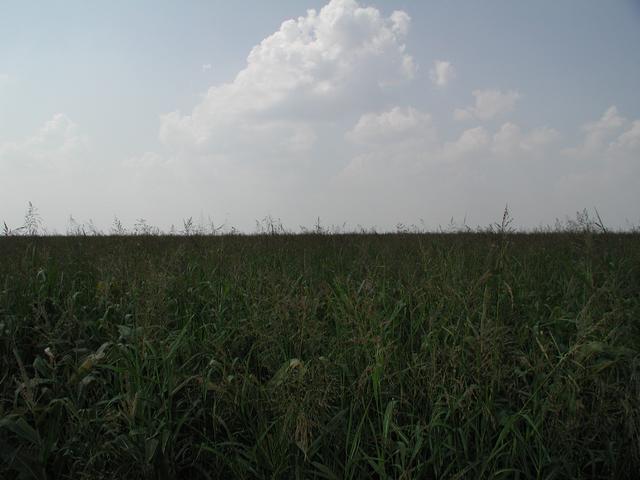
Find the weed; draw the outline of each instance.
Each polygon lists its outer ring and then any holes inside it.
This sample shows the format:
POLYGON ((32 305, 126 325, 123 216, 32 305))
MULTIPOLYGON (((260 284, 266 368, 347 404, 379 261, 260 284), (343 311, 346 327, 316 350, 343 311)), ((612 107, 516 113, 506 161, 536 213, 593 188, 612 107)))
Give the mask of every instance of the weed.
POLYGON ((60 237, 7 236, 0 239, 0 477, 47 478, 369 478, 632 478, 640 468, 640 328, 640 242, 637 234, 607 234, 603 229, 556 233, 512 234, 506 208, 501 223, 479 233, 417 234, 400 224, 396 234, 330 234, 319 224, 307 234, 291 235, 270 216, 260 225, 264 235, 163 236, 141 219, 128 237, 116 221, 113 236, 87 235, 60 237))

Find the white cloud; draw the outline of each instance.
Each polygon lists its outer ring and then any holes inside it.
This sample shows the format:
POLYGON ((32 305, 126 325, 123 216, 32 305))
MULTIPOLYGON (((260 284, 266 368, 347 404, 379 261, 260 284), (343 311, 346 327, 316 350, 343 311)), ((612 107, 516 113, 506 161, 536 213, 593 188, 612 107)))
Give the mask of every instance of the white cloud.
POLYGON ((436 85, 441 87, 445 86, 452 80, 456 77, 456 73, 454 68, 450 62, 438 60, 434 62, 434 65, 430 71, 430 78, 432 82, 436 85))
POLYGON ((454 118, 459 121, 468 120, 474 118, 481 120, 488 120, 505 114, 513 111, 517 102, 521 97, 519 92, 512 90, 505 92, 495 89, 490 89, 486 90, 474 90, 472 93, 475 98, 475 105, 462 109, 456 109, 454 112, 454 118))
POLYGON ((337 176, 338 181, 358 179, 363 174, 370 179, 375 172, 384 172, 383 177, 402 175, 407 172, 421 169, 425 160, 424 155, 435 150, 437 139, 436 131, 431 115, 412 107, 401 107, 397 106, 384 111, 364 114, 350 130, 345 134, 346 139, 355 147, 355 153, 346 166, 337 176))
POLYGON ((611 106, 598 121, 589 123, 584 126, 583 129, 586 133, 584 148, 589 151, 593 151, 597 150, 605 145, 607 139, 624 125, 625 119, 621 117, 618 113, 617 107, 611 106))
POLYGON ((58 113, 45 123, 36 133, 22 140, 7 142, 0 144, 0 167, 12 165, 20 169, 26 169, 34 167, 53 170, 67 167, 73 162, 79 160, 79 155, 86 150, 88 142, 86 137, 80 133, 78 126, 64 114, 58 113))
POLYGON ((483 127, 479 126, 474 128, 468 129, 463 132, 457 140, 445 143, 442 149, 444 158, 450 160, 456 160, 461 158, 484 150, 489 146, 490 140, 489 132, 483 127))
MULTIPOLYGON (((186 112, 173 111, 162 117, 158 135, 163 145, 155 151, 149 144, 134 155, 124 152, 128 139, 116 139, 114 148, 90 147, 80 127, 62 113, 24 137, 0 142, 0 178, 7 179, 0 189, 0 206, 24 204, 30 199, 42 209, 48 224, 52 219, 45 210, 59 215, 102 216, 108 224, 113 215, 131 215, 130 222, 140 215, 163 227, 202 210, 250 232, 255 219, 271 213, 293 228, 321 216, 324 224, 348 222, 389 227, 400 221, 414 222, 423 217, 429 227, 469 212, 471 225, 494 221, 508 201, 518 221, 529 226, 594 204, 607 219, 636 215, 640 192, 640 119, 625 120, 615 107, 608 108, 600 118, 585 124, 573 149, 568 149, 559 132, 547 126, 532 128, 499 118, 513 111, 522 95, 516 90, 483 89, 473 91, 468 101, 447 106, 457 118, 470 124, 454 124, 424 110, 424 90, 403 88, 414 78, 417 66, 404 45, 412 22, 408 14, 363 6, 366 0, 333 0, 319 11, 311 10, 296 19, 285 21, 249 52, 245 66, 226 83, 214 85, 186 112), (406 100, 415 94, 411 107, 406 100)), ((430 81, 441 88, 451 84, 456 71, 443 52, 436 53, 437 62, 428 66, 430 81)), ((0 75, 0 83, 10 87, 17 81, 13 73, 0 75)), ((210 73, 214 68, 205 57, 195 68, 210 73)), ((18 226, 22 212, 18 211, 10 223, 18 226)))
POLYGON ((406 13, 397 11, 386 18, 374 7, 362 7, 354 0, 333 0, 319 11, 309 10, 305 16, 283 22, 279 30, 254 47, 248 57, 246 66, 230 83, 211 87, 201 102, 187 116, 176 111, 162 116, 159 136, 162 142, 174 150, 193 152, 203 155, 222 154, 253 159, 288 156, 312 148, 317 137, 316 125, 339 120, 350 112, 357 113, 363 104, 370 105, 382 90, 413 77, 415 69, 412 57, 405 52, 404 40, 411 20, 406 13))
POLYGON ((166 159, 161 155, 156 152, 148 151, 140 155, 131 157, 127 159, 123 162, 123 166, 134 169, 145 169, 156 168, 162 166, 167 163, 166 159))
POLYGON ((577 165, 605 165, 609 168, 618 165, 624 164, 633 168, 640 168, 640 126, 640 120, 634 120, 630 122, 619 114, 618 109, 614 106, 610 106, 598 120, 586 123, 582 128, 583 137, 578 145, 563 149, 562 152, 566 158, 572 160, 577 165))
POLYGON ((352 129, 347 132, 346 138, 360 149, 346 170, 353 173, 356 169, 369 168, 378 168, 382 165, 411 166, 416 167, 421 165, 423 169, 431 165, 471 160, 480 163, 502 159, 506 157, 516 159, 534 159, 546 154, 560 138, 560 134, 555 129, 544 127, 523 131, 519 126, 509 122, 502 125, 496 132, 492 133, 483 126, 465 129, 454 140, 445 140, 438 138, 437 130, 431 115, 412 107, 395 107, 382 112, 363 114, 352 129))
POLYGON ((499 128, 492 138, 492 151, 498 155, 513 156, 531 153, 539 153, 559 139, 560 135, 556 130, 546 127, 536 128, 527 133, 523 133, 520 127, 508 121, 499 128))
POLYGON ((607 109, 599 120, 587 124, 582 128, 589 133, 591 133, 616 129, 624 125, 625 119, 620 116, 616 106, 612 106, 607 109))
POLYGON ((369 113, 361 116, 357 123, 351 130, 347 132, 346 137, 353 142, 366 145, 385 143, 391 141, 396 142, 402 139, 413 138, 418 138, 422 140, 433 139, 435 135, 432 119, 430 115, 411 107, 395 107, 381 113, 369 113))
MULTIPOLYGON (((95 161, 97 152, 90 152, 90 143, 80 127, 65 114, 59 113, 54 115, 35 131, 21 138, 0 142, 0 178, 5 180, 0 189, 0 205, 14 205, 14 209, 3 210, 7 223, 13 227, 19 226, 24 205, 31 200, 40 210, 48 227, 59 228, 64 225, 65 219, 71 212, 76 213, 80 210, 93 211, 103 208, 97 196, 100 190, 105 190, 107 184, 113 177, 105 176, 103 165, 95 161)), ((104 199, 104 206, 111 208, 110 199, 104 199)))
POLYGON ((631 151, 640 150, 640 120, 635 120, 629 129, 623 133, 611 144, 611 148, 618 150, 624 150, 631 151))
POLYGON ((586 157, 600 154, 607 149, 617 133, 622 129, 625 124, 626 120, 618 114, 618 110, 616 106, 610 106, 603 114, 600 119, 586 124, 581 128, 584 133, 584 138, 582 144, 578 146, 565 149, 564 152, 570 156, 579 157, 586 157))
POLYGON ((625 217, 632 221, 637 221, 637 206, 640 202, 640 120, 636 119, 630 123, 620 115, 616 106, 610 106, 598 120, 586 124, 582 127, 583 135, 581 143, 577 146, 563 149, 560 157, 567 166, 566 173, 558 182, 558 188, 567 198, 578 199, 582 205, 594 205, 602 212, 606 223, 612 219, 620 225, 625 217), (636 217, 629 217, 629 213, 636 217))
POLYGON ((527 130, 509 121, 494 130, 481 126, 464 130, 452 139, 438 138, 433 121, 428 114, 406 107, 402 109, 396 107, 380 114, 363 115, 348 135, 359 147, 336 180, 336 193, 332 195, 337 205, 349 205, 348 198, 357 204, 366 204, 371 213, 370 221, 375 222, 376 215, 388 214, 404 220, 401 212, 420 211, 429 219, 438 218, 442 221, 443 199, 450 214, 471 214, 471 224, 485 224, 493 219, 487 212, 498 212, 507 201, 521 224, 552 223, 554 218, 596 205, 609 226, 623 225, 625 217, 638 218, 632 206, 640 203, 640 120, 627 122, 614 110, 609 109, 599 120, 585 124, 583 141, 589 144, 595 133, 604 130, 609 132, 597 153, 579 148, 580 156, 563 156, 562 135, 555 129, 544 126, 527 130), (414 128, 416 118, 429 118, 430 129, 414 128), (425 130, 429 132, 430 141, 423 141, 425 130), (392 205, 402 205, 401 209, 393 209, 392 205))
POLYGON ((473 117, 472 113, 466 109, 461 109, 457 108, 459 109, 455 109, 453 115, 454 119, 458 121, 462 121, 471 120, 473 117))

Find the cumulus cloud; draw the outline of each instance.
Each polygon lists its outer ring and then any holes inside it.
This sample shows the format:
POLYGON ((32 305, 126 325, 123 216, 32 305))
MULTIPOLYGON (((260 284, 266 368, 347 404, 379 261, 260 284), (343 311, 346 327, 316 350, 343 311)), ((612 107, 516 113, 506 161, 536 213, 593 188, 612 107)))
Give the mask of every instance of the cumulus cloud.
MULTIPOLYGON (((346 134, 346 138, 361 149, 347 170, 354 171, 355 167, 396 164, 424 166, 470 160, 482 163, 492 159, 510 158, 519 159, 531 159, 547 153, 560 137, 560 132, 548 127, 540 127, 525 131, 519 126, 510 122, 505 123, 493 133, 483 126, 479 126, 461 131, 455 138, 450 140, 439 138, 435 123, 430 114, 412 107, 395 107, 381 112, 364 114, 346 134)), ((630 131, 629 136, 635 139, 634 134, 630 131)))
POLYGON ((355 0, 333 0, 319 11, 309 10, 306 15, 283 22, 278 31, 266 38, 251 50, 245 68, 229 83, 211 87, 202 100, 189 114, 174 112, 161 116, 160 141, 172 149, 207 154, 232 154, 236 157, 254 156, 259 150, 263 157, 297 154, 313 147, 317 137, 315 126, 319 123, 338 120, 351 111, 355 112, 378 96, 380 91, 412 78, 415 70, 413 59, 405 50, 404 40, 408 32, 410 19, 406 12, 396 11, 386 18, 377 8, 360 6, 355 0))
POLYGON ((434 150, 437 139, 437 132, 431 115, 412 107, 401 107, 397 106, 380 112, 372 112, 362 115, 356 123, 345 135, 346 139, 355 147, 354 156, 350 158, 345 168, 337 175, 338 179, 349 181, 358 178, 371 178, 371 173, 386 172, 381 175, 388 177, 391 172, 393 176, 401 175, 416 169, 420 169, 424 159, 424 155, 434 150))
POLYGON ((629 121, 621 115, 616 106, 610 106, 598 120, 586 123, 582 127, 583 136, 578 145, 563 149, 562 152, 566 158, 573 159, 577 165, 602 165, 608 168, 618 167, 624 164, 631 168, 640 168, 640 162, 636 159, 640 158, 640 120, 629 121))
POLYGON ((79 161, 79 155, 87 149, 87 139, 80 131, 77 124, 64 114, 58 113, 49 120, 34 134, 18 141, 10 141, 0 144, 0 167, 4 165, 5 167, 14 166, 20 169, 27 169, 33 167, 53 170, 68 167, 72 161, 79 161))
POLYGON ((10 225, 14 227, 20 224, 23 206, 31 200, 41 211, 49 227, 60 228, 63 224, 65 217, 82 209, 91 210, 101 207, 96 195, 109 179, 109 175, 104 177, 101 165, 95 162, 96 152, 91 152, 91 144, 80 126, 62 112, 54 115, 31 133, 19 138, 0 141, 0 178, 6 179, 0 190, 0 206, 14 205, 14 209, 2 209, 3 219, 10 225))
POLYGON ((161 155, 156 152, 148 151, 140 155, 130 157, 123 161, 123 166, 134 169, 150 169, 157 168, 163 166, 167 163, 167 159, 161 155))
POLYGON ((341 190, 332 197, 343 200, 353 194, 356 202, 364 202, 376 213, 391 211, 390 205, 403 205, 404 211, 422 211, 428 218, 440 218, 442 199, 446 199, 448 212, 470 213, 480 225, 492 219, 486 212, 497 211, 508 201, 519 221, 530 225, 539 222, 552 222, 554 218, 593 206, 597 207, 610 225, 622 225, 640 199, 640 120, 628 122, 614 109, 608 109, 600 119, 585 124, 580 145, 568 156, 560 132, 546 125, 529 129, 508 121, 495 129, 479 126, 462 130, 451 138, 443 138, 437 134, 434 121, 428 113, 407 107, 396 107, 383 112, 363 115, 349 132, 349 139, 358 141, 358 148, 336 181, 341 190), (584 145, 593 145, 595 137, 599 138, 597 150, 584 149, 584 145), (603 137, 601 131, 609 132, 603 137))
MULTIPOLYGON (((596 206, 605 205, 609 208, 609 216, 618 215, 622 212, 633 211, 640 201, 640 140, 640 120, 636 119, 630 122, 621 115, 615 106, 610 106, 599 119, 585 124, 582 128, 583 137, 577 146, 563 149, 560 157, 567 166, 566 174, 561 178, 560 187, 568 197, 579 198, 596 206)), ((633 213, 637 215, 637 210, 633 213)))
POLYGON ((434 138, 435 134, 431 116, 412 107, 395 107, 380 113, 369 113, 362 115, 354 127, 346 133, 346 137, 353 142, 366 145, 393 142, 397 142, 403 139, 418 138, 423 141, 434 138))
POLYGON ((566 149, 565 153, 575 156, 587 156, 599 153, 606 149, 614 137, 622 128, 627 120, 619 115, 618 110, 616 106, 610 106, 603 114, 600 119, 586 124, 581 128, 584 133, 584 138, 582 144, 578 146, 566 149))
POLYGON ((599 120, 587 124, 582 128, 586 132, 585 139, 584 148, 589 151, 595 151, 604 146, 608 138, 625 124, 626 119, 620 116, 616 106, 612 106, 607 109, 599 120))
POLYGON ((446 183, 453 188, 472 188, 462 183, 473 184, 474 178, 480 179, 493 170, 504 172, 510 171, 515 176, 523 175, 518 169, 540 169, 541 162, 553 156, 560 133, 549 127, 525 129, 509 121, 493 131, 481 126, 464 129, 452 138, 445 138, 439 133, 432 115, 413 107, 394 107, 383 111, 364 114, 347 133, 346 138, 356 147, 350 160, 337 177, 345 189, 347 185, 387 185, 392 178, 399 184, 414 185, 417 189, 416 182, 438 190, 446 183), (456 186, 456 181, 463 182, 456 186))
POLYGON ((440 87, 446 86, 449 82, 455 78, 456 74, 455 70, 452 64, 447 61, 438 60, 434 62, 434 66, 431 68, 429 73, 431 81, 436 85, 440 87))
POLYGON ((635 120, 627 131, 619 135, 619 137, 611 144, 611 148, 615 150, 637 151, 640 150, 640 120, 635 120))
MULTIPOLYGON (((109 222, 113 214, 142 216, 164 227, 202 210, 250 232, 255 219, 272 213, 291 226, 306 224, 321 215, 324 224, 351 222, 390 228, 399 221, 414 222, 423 217, 430 228, 454 215, 471 214, 471 223, 484 225, 496 219, 507 201, 519 221, 530 226, 594 204, 607 219, 622 219, 636 212, 640 199, 640 119, 625 119, 614 105, 593 121, 585 123, 571 149, 559 132, 548 126, 529 127, 499 118, 513 111, 522 95, 517 90, 475 89, 470 105, 455 111, 455 117, 471 124, 451 123, 421 108, 428 98, 404 87, 415 77, 416 65, 405 44, 412 20, 404 11, 385 12, 355 0, 332 0, 324 7, 283 23, 249 52, 245 65, 229 82, 212 86, 187 112, 174 111, 162 116, 158 134, 162 145, 155 152, 150 145, 135 154, 122 153, 115 160, 112 149, 90 146, 81 128, 65 114, 57 114, 32 133, 10 141, 0 141, 0 178, 10 179, 0 190, 0 206, 32 201, 45 211, 93 216, 97 210, 109 222), (407 103, 408 96, 416 93, 415 102, 407 103)), ((456 76, 451 61, 437 60, 428 73, 437 87, 447 87, 456 76)), ((14 84, 16 78, 0 74, 0 84, 14 84)), ((208 73, 210 64, 195 65, 208 73)), ((9 223, 19 224, 21 211, 9 223)))
POLYGON ((451 160, 455 160, 468 155, 477 153, 487 148, 490 142, 490 137, 488 131, 483 127, 480 126, 463 131, 459 138, 454 141, 445 143, 442 149, 444 158, 451 160))
POLYGON ((474 118, 480 120, 489 120, 513 111, 517 102, 521 97, 519 92, 512 90, 505 92, 495 89, 488 89, 486 90, 474 90, 472 93, 475 98, 475 105, 462 109, 456 109, 454 112, 454 119, 461 121, 468 120, 474 118))
POLYGON ((492 141, 492 151, 499 155, 512 156, 540 152, 560 138, 559 132, 554 129, 546 127, 535 128, 529 132, 523 132, 519 126, 509 122, 501 126, 499 130, 494 135, 492 141))

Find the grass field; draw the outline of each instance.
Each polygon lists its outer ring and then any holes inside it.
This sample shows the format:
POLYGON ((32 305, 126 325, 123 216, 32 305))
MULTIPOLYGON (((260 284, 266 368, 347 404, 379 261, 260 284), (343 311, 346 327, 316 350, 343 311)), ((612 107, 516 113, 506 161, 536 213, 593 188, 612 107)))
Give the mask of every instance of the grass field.
POLYGON ((587 234, 459 234, 64 237, 8 237, 0 240, 0 477, 5 478, 428 478, 633 478, 640 469, 640 234, 587 234))

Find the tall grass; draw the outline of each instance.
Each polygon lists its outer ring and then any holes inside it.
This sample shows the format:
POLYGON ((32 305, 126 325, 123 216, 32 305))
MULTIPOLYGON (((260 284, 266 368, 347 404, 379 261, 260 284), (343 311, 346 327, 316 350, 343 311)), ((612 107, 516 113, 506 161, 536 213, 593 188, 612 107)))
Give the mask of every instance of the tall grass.
POLYGON ((11 237, 0 239, 0 478, 289 478, 633 478, 640 469, 640 239, 637 234, 574 233, 525 235, 509 233, 506 218, 501 232, 480 234, 300 235, 216 236, 11 237))

